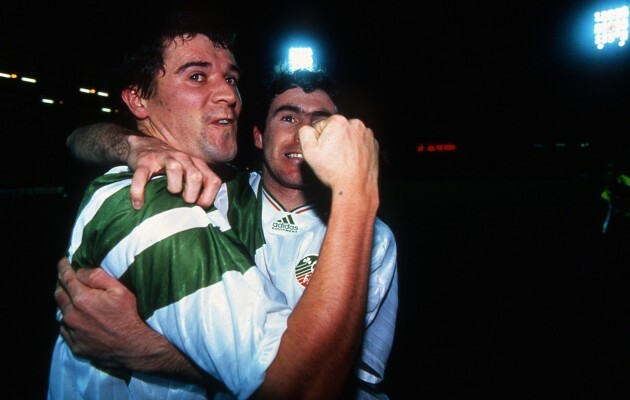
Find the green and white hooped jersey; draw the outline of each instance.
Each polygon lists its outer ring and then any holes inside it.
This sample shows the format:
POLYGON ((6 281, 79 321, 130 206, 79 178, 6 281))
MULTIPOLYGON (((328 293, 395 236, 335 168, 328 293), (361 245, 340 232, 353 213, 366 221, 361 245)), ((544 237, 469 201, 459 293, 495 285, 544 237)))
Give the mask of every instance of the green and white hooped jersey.
MULTIPOLYGON (((74 265, 81 267, 102 266, 108 273, 119 279, 136 294, 140 314, 149 325, 185 353, 199 366, 220 381, 238 398, 248 398, 263 381, 265 372, 275 356, 291 310, 285 298, 255 266, 249 251, 231 228, 226 216, 213 207, 207 210, 185 203, 181 197, 168 193, 165 177, 157 177, 147 184, 145 205, 138 212, 131 207, 129 190, 132 174, 126 167, 117 167, 93 181, 86 193, 73 229, 68 254, 74 265)), ((203 387, 148 374, 107 371, 93 366, 88 360, 74 356, 60 335, 53 351, 48 394, 48 399, 189 399, 213 397, 203 387)), ((249 198, 250 208, 233 212, 225 197, 223 206, 239 220, 247 220, 255 208, 254 194, 249 187, 223 186, 241 200, 249 198)))
MULTIPOLYGON (((288 314, 298 301, 315 266, 326 227, 314 206, 304 206, 287 213, 262 187, 260 175, 244 173, 222 186, 215 200, 215 208, 205 211, 169 194, 163 177, 157 177, 146 187, 147 201, 139 213, 131 208, 129 199, 130 171, 120 166, 94 182, 87 193, 73 232, 69 254, 76 265, 87 267, 100 265, 136 292, 140 313, 151 326, 186 353, 203 368, 221 381, 240 398, 247 398, 261 383, 266 369, 275 356, 288 314), (161 265, 152 265, 149 261, 156 256, 161 265), (254 254, 259 268, 252 268, 254 254)), ((100 370, 83 359, 75 358, 60 336, 53 352, 48 399, 89 398, 205 398, 214 396, 198 386, 140 373, 123 374, 100 370)), ((368 384, 381 381, 392 345, 397 307, 396 245, 392 233, 386 225, 377 219, 371 269, 366 330, 358 376, 368 384)), ((220 393, 215 398, 232 398, 220 393)), ((367 391, 357 396, 363 399, 367 391)))
MULTIPOLYGON (((258 220, 262 221, 256 237, 242 240, 250 243, 249 247, 255 246, 255 258, 256 264, 286 296, 289 306, 293 308, 301 297, 315 268, 327 227, 322 210, 315 205, 305 205, 288 211, 264 189, 260 174, 254 172, 249 175, 249 183, 258 198, 258 220)), ((398 304, 397 249, 393 233, 387 225, 377 218, 375 225, 369 282, 367 310, 365 321, 366 327, 360 363, 357 372, 360 379, 370 384, 376 384, 382 380, 393 342, 398 304)), ((233 218, 229 221, 234 225, 233 218)))

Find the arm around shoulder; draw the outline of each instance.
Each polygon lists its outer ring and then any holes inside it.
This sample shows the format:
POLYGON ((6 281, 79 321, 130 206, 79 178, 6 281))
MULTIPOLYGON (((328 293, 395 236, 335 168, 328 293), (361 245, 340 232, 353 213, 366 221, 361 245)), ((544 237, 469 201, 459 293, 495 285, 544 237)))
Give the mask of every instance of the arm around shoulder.
POLYGON ((74 157, 83 162, 99 165, 115 165, 126 164, 131 149, 128 140, 129 135, 138 135, 135 131, 117 124, 108 122, 102 122, 76 128, 66 139, 66 145, 74 157))

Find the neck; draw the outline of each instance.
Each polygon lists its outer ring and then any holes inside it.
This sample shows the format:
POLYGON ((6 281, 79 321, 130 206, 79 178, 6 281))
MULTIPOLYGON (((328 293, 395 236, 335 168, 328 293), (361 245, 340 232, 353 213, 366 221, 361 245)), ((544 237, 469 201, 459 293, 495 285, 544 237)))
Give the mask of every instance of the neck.
POLYGON ((266 191, 270 194, 287 210, 293 210, 301 206, 308 204, 321 203, 322 199, 327 198, 323 194, 327 193, 327 188, 317 184, 312 184, 305 188, 296 189, 283 186, 271 179, 264 181, 264 174, 263 179, 266 191))
POLYGON ((304 191, 300 189, 294 189, 285 187, 278 184, 274 180, 264 181, 265 189, 287 210, 292 210, 303 205, 307 204, 307 200, 304 191))

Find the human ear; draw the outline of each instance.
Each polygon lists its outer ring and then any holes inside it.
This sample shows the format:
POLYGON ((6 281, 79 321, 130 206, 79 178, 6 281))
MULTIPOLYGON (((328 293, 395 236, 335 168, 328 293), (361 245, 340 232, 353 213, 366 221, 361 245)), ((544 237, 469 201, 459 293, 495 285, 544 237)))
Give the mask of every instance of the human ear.
POLYGON ((263 148, 262 137, 262 133, 258 127, 259 126, 254 125, 253 130, 253 134, 254 142, 255 146, 259 149, 261 149, 263 148))
POLYGON ((140 96, 138 92, 135 88, 129 87, 122 90, 121 95, 122 99, 125 103, 134 116, 140 119, 144 119, 148 117, 145 106, 144 101, 140 96))

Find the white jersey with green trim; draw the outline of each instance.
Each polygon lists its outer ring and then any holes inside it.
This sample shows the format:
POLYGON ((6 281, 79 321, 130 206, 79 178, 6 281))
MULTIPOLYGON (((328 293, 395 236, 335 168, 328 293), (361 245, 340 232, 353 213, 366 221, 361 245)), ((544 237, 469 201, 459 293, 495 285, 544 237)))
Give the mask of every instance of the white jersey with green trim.
MULTIPOLYGON (((286 296, 289 306, 294 308, 302 295, 315 268, 326 229, 324 210, 319 209, 316 205, 304 205, 288 212, 261 184, 262 180, 260 173, 253 172, 249 177, 249 182, 257 196, 259 217, 261 221, 261 229, 258 240, 250 239, 250 243, 257 243, 255 256, 256 264, 286 296)), ((397 248, 393 233, 387 225, 377 218, 375 224, 370 271, 367 308, 365 320, 366 328, 357 375, 363 381, 372 385, 382 381, 393 343, 398 305, 397 248)))
MULTIPOLYGON (((140 314, 150 326, 190 357, 197 365, 221 382, 239 399, 249 398, 262 382, 266 369, 274 359, 291 310, 284 297, 254 264, 251 254, 232 230, 226 216, 213 207, 205 210, 169 193, 164 176, 155 178, 145 188, 145 203, 139 212, 131 207, 129 190, 132 174, 126 167, 117 167, 92 182, 83 200, 72 233, 68 254, 76 267, 101 266, 135 293, 140 314)), ((74 356, 60 335, 54 349, 50 373, 48 399, 201 399, 214 396, 203 387, 144 373, 100 369, 86 359, 74 356)), ((244 197, 252 196, 250 188, 246 186, 244 197)))

